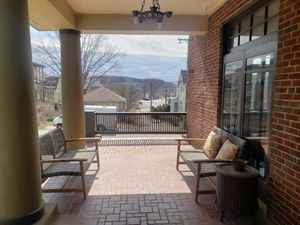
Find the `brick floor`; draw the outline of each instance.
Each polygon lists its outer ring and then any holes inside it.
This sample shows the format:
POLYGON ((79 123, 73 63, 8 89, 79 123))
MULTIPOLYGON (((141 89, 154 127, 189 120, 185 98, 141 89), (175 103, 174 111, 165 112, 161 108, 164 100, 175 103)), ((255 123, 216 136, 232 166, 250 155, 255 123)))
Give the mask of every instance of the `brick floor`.
MULTIPOLYGON (((103 225, 150 224, 215 225, 222 224, 219 220, 220 211, 216 208, 215 201, 215 195, 207 195, 199 197, 199 204, 194 203, 192 191, 194 186, 194 180, 192 175, 183 164, 180 168, 181 172, 176 171, 175 167, 176 151, 176 145, 157 145, 131 146, 101 146, 100 150, 101 166, 100 170, 96 172, 96 166, 92 165, 90 169, 87 173, 87 184, 89 192, 86 200, 84 201, 81 193, 60 193, 42 194, 45 202, 53 202, 58 204, 59 214, 52 225, 103 225)), ((232 214, 226 213, 224 218, 225 224, 252 224, 252 218, 248 216, 239 216, 232 214)), ((65 181, 65 177, 51 179, 46 185, 56 186, 57 187, 65 181)), ((77 176, 70 179, 68 186, 80 186, 80 180, 77 176)), ((184 144, 183 148, 192 148, 184 144)), ((205 181, 201 184, 207 185, 205 181)))

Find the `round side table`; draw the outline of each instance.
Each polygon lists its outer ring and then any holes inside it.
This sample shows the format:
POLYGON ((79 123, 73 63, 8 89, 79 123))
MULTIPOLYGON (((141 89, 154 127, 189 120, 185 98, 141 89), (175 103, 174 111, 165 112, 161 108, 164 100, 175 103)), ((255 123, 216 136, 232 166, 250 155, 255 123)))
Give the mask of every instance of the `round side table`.
POLYGON ((257 197, 258 199, 257 188, 257 179, 259 176, 259 172, 255 169, 249 166, 245 166, 245 170, 241 171, 236 171, 232 164, 220 164, 216 167, 217 181, 217 204, 218 208, 222 210, 220 220, 223 221, 224 211, 226 210, 231 211, 237 213, 251 213, 254 219, 255 212, 258 208, 258 204, 257 197))

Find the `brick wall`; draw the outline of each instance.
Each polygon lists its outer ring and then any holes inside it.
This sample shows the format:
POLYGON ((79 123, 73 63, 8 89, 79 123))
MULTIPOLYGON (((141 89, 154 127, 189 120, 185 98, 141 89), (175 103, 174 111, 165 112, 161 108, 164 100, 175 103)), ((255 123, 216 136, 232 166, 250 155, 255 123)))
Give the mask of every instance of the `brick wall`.
POLYGON ((270 170, 270 180, 269 184, 270 196, 270 202, 269 215, 279 224, 299 224, 300 218, 300 1, 296 0, 281 0, 280 6, 277 60, 275 80, 271 133, 270 170))
MULTIPOLYGON (((280 6, 278 46, 276 72, 274 84, 274 92, 272 108, 273 111, 271 129, 269 190, 270 200, 268 214, 274 222, 281 225, 288 224, 299 224, 300 218, 300 101, 300 0, 281 0, 280 6)), ((209 18, 209 29, 207 35, 200 37, 190 37, 189 44, 188 64, 189 74, 187 89, 187 115, 188 133, 189 137, 207 136, 212 127, 217 125, 220 107, 219 97, 221 88, 220 75, 221 51, 220 45, 221 39, 221 25, 223 21, 236 12, 249 1, 229 0, 226 4, 213 15, 209 18)))
POLYGON ((190 37, 189 42, 188 65, 189 73, 187 93, 187 118, 188 136, 193 137, 206 137, 213 127, 217 124, 220 108, 219 100, 220 92, 220 79, 221 47, 221 28, 222 22, 235 13, 249 1, 247 0, 230 0, 213 15, 209 19, 209 29, 207 35, 200 37, 190 37))

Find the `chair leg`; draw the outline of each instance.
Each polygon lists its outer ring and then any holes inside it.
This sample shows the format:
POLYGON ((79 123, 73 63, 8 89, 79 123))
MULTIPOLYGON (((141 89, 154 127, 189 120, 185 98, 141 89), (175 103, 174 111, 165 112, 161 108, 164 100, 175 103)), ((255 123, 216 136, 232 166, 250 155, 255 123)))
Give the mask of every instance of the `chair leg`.
POLYGON ((253 224, 256 225, 256 221, 255 214, 252 215, 253 224))
POLYGON ((85 174, 83 166, 83 162, 81 160, 80 164, 81 176, 82 185, 82 189, 84 198, 85 201, 86 197, 86 191, 85 178, 85 174))
POLYGON ((178 172, 179 168, 179 161, 180 157, 179 153, 181 152, 177 152, 177 156, 176 165, 176 169, 178 172))
POLYGON ((180 152, 181 142, 180 139, 177 144, 177 155, 176 168, 177 172, 179 169, 179 164, 180 154, 179 156, 180 152))
POLYGON ((199 162, 197 165, 196 179, 195 190, 195 202, 198 203, 198 199, 200 184, 200 177, 201 165, 199 162))
POLYGON ((96 148, 96 155, 97 161, 98 171, 100 167, 100 160, 98 148, 98 145, 97 140, 95 144, 96 148))

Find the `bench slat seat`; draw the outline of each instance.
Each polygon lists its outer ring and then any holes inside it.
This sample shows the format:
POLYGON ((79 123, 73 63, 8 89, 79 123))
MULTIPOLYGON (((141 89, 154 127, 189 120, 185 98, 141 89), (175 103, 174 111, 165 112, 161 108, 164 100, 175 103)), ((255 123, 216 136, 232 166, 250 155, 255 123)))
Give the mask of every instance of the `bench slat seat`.
POLYGON ((89 164, 92 163, 96 156, 96 155, 95 151, 89 150, 81 149, 79 150, 72 150, 62 153, 59 158, 69 158, 78 159, 83 158, 87 159, 87 163, 86 161, 85 164, 89 164))
MULTIPOLYGON (((42 177, 45 178, 47 178, 57 176, 81 176, 80 166, 79 163, 75 162, 62 162, 60 163, 54 163, 48 167, 45 171, 43 171, 42 177)), ((84 171, 87 171, 89 166, 89 164, 87 163, 83 163, 84 169, 84 171)))
MULTIPOLYGON (((203 153, 205 152, 201 151, 184 151, 180 153, 180 155, 183 160, 187 165, 189 168, 193 173, 194 174, 196 174, 197 168, 197 164, 193 162, 196 160, 205 160, 209 158, 203 153)), ((217 163, 204 163, 202 164, 201 165, 201 170, 200 177, 204 177, 215 176, 216 174, 216 167, 217 163)))

